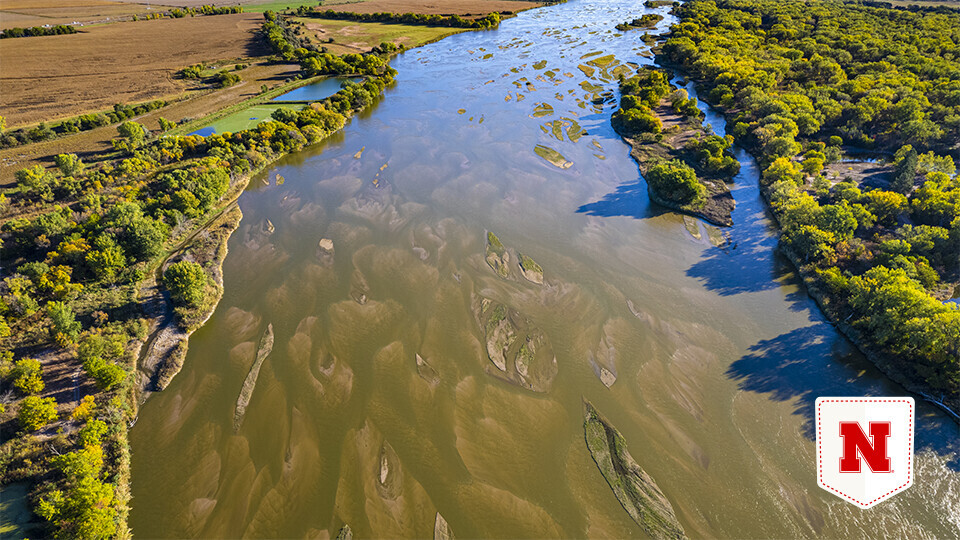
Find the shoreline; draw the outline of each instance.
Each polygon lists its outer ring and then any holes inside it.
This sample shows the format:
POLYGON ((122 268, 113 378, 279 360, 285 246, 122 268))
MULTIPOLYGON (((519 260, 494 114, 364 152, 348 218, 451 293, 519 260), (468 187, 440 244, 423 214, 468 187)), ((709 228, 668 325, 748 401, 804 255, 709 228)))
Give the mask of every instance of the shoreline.
MULTIPOLYGON (((803 285, 804 290, 825 317, 828 323, 856 347, 866 359, 888 378, 943 411, 960 425, 960 396, 956 396, 950 401, 947 395, 938 400, 929 393, 929 387, 897 368, 891 356, 870 346, 863 339, 861 332, 840 319, 831 305, 832 300, 829 294, 823 291, 814 275, 801 264, 799 256, 782 243, 782 227, 771 207, 768 188, 758 184, 758 189, 767 211, 776 226, 778 238, 777 249, 789 260, 803 285)), ((701 82, 683 69, 668 62, 661 62, 658 54, 657 65, 681 74, 694 84, 699 95, 702 89, 701 82)), ((729 126, 730 120, 726 112, 704 101, 705 105, 722 116, 729 126)), ((739 145, 756 163, 761 161, 751 149, 739 145)))

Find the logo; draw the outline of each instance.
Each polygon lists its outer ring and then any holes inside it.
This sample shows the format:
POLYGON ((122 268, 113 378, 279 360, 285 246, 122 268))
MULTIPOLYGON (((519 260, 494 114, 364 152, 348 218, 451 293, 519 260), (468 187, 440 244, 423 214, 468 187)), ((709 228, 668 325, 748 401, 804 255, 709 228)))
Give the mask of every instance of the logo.
POLYGON ((910 487, 913 482, 914 400, 908 397, 879 397, 865 398, 821 397, 816 400, 816 431, 818 486, 862 508, 868 508, 910 487))

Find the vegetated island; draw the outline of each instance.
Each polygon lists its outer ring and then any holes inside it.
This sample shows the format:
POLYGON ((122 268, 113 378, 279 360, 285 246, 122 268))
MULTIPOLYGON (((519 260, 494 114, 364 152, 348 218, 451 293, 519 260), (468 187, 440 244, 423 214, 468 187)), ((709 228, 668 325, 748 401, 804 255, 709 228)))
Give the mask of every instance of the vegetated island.
POLYGON ((670 502, 663 494, 654 480, 634 460, 627 449, 626 442, 620 432, 592 406, 590 402, 584 399, 585 414, 584 425, 585 441, 592 457, 612 490, 623 507, 635 522, 650 536, 661 539, 682 539, 686 537, 670 502))
POLYGON ((710 133, 702 124, 702 112, 698 109, 696 98, 689 98, 686 91, 672 86, 665 71, 643 66, 634 77, 622 81, 620 85, 621 96, 620 107, 612 116, 613 127, 631 147, 631 156, 635 159, 646 182, 651 199, 661 205, 705 220, 719 226, 731 226, 733 222, 731 215, 736 204, 726 184, 739 171, 739 163, 730 152, 732 137, 726 138, 710 133))
MULTIPOLYGON (((267 11, 261 31, 279 61, 300 63, 302 77, 345 75, 360 78, 332 96, 296 109, 280 108, 253 129, 209 135, 173 135, 155 138, 141 123, 122 121, 110 156, 89 164, 75 154, 58 154, 55 171, 36 166, 16 171, 17 186, 0 192, 0 237, 4 266, 12 270, 0 285, 0 381, 7 396, 0 405, 0 421, 7 437, 0 446, 0 483, 27 482, 32 509, 43 521, 42 536, 81 538, 127 536, 130 462, 128 435, 144 392, 163 388, 182 365, 189 335, 211 315, 222 293, 221 265, 226 254, 226 242, 239 223, 240 213, 234 203, 251 178, 277 159, 323 139, 343 127, 349 117, 369 107, 397 75, 386 60, 401 48, 385 42, 365 54, 336 54, 290 45, 293 33, 282 16, 267 11), (76 405, 62 396, 85 395, 76 405)), ((516 363, 518 373, 526 373, 525 357, 516 363)), ((241 421, 244 393, 237 400, 241 421)))
POLYGON ((645 14, 639 18, 616 25, 616 29, 623 32, 639 28, 643 28, 647 29, 652 28, 664 18, 661 14, 645 14))
POLYGON ((946 7, 893 7, 888 4, 809 3, 799 0, 691 0, 676 10, 682 22, 672 28, 658 60, 679 67, 697 81, 699 92, 726 115, 731 134, 756 157, 762 171, 761 188, 780 227, 780 247, 798 269, 808 291, 828 317, 887 375, 960 419, 960 313, 955 298, 960 297, 960 184, 954 160, 960 138, 960 90, 955 82, 959 70, 960 12, 946 7), (858 153, 866 151, 880 159, 858 159, 858 153))

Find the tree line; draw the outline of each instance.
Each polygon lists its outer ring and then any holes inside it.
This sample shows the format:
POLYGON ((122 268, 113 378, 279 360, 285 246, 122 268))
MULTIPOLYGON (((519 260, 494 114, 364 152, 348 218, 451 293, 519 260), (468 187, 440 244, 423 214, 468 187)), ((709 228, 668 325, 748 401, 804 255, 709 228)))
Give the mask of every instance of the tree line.
POLYGON ((54 25, 56 26, 34 27, 25 28, 19 27, 10 28, 0 31, 0 39, 27 37, 48 36, 55 35, 74 34, 78 32, 74 26, 70 25, 54 25))
MULTIPOLYGON (((139 104, 115 104, 112 110, 104 112, 84 114, 55 123, 49 124, 42 122, 33 127, 3 131, 0 135, 0 148, 7 148, 51 139, 61 136, 119 123, 126 120, 166 106, 168 102, 161 100, 156 100, 139 104)), ((4 126, 0 122, 0 129, 4 126)))
POLYGON ((482 18, 476 19, 466 19, 456 14, 446 16, 434 14, 405 13, 399 14, 386 12, 370 13, 359 13, 331 10, 319 11, 302 7, 298 11, 298 15, 335 20, 345 20, 361 22, 372 22, 457 28, 480 29, 496 28, 500 24, 501 16, 499 12, 492 12, 482 18))
POLYGON ((932 294, 951 295, 940 283, 957 283, 960 270, 960 184, 952 156, 960 129, 960 12, 892 9, 837 2, 810 3, 799 0, 693 0, 677 8, 680 18, 663 47, 661 59, 693 75, 707 101, 726 113, 730 133, 757 157, 762 169, 761 183, 781 228, 781 246, 795 261, 826 312, 892 368, 936 398, 944 398, 956 407, 960 390, 960 310, 938 301, 932 294), (853 148, 889 151, 891 171, 886 185, 862 186, 851 177, 838 182, 825 177, 823 167, 853 148))

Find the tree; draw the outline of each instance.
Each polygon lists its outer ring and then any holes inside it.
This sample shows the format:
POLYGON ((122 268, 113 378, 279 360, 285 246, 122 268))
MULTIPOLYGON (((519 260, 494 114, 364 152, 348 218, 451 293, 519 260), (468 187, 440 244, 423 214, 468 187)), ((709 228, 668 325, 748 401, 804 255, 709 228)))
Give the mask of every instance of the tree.
POLYGON ((53 336, 59 344, 64 345, 75 342, 82 328, 80 323, 76 320, 72 309, 66 304, 62 302, 53 301, 47 303, 46 308, 47 314, 51 321, 53 326, 52 331, 53 336))
POLYGON ((98 237, 95 241, 95 249, 88 252, 85 258, 87 264, 98 279, 111 280, 115 277, 116 271, 125 266, 127 262, 122 249, 118 245, 111 235, 105 234, 98 237))
POLYGON ((94 379, 98 387, 103 391, 108 391, 126 381, 127 373, 123 368, 98 356, 94 356, 87 359, 83 365, 85 371, 90 377, 94 379))
POLYGON ((53 397, 43 398, 36 396, 28 396, 20 402, 18 413, 18 420, 22 428, 29 432, 35 431, 57 419, 56 402, 53 397))
POLYGON ((907 209, 907 199, 901 194, 889 191, 881 190, 875 190, 867 192, 863 195, 864 203, 867 209, 876 216, 879 222, 888 225, 894 224, 901 213, 907 209))
POLYGON ((76 154, 60 154, 55 157, 55 164, 65 176, 78 176, 84 171, 85 165, 76 154))
POLYGON ((117 130, 121 139, 113 141, 114 149, 126 151, 132 154, 134 150, 143 146, 145 142, 148 133, 145 127, 135 122, 129 121, 125 121, 118 126, 117 130))
POLYGON ((36 514, 56 525, 55 536, 59 538, 81 538, 85 539, 110 538, 116 535, 115 507, 116 503, 114 486, 101 480, 103 468, 103 449, 97 445, 86 445, 81 449, 58 456, 52 462, 62 472, 65 478, 64 490, 56 489, 40 499, 36 514))
POLYGON ((890 184, 891 190, 898 193, 907 194, 913 189, 918 167, 918 154, 910 145, 906 145, 896 153, 897 159, 893 179, 890 184))
POLYGON ((799 167, 796 162, 786 157, 779 157, 772 162, 764 171, 762 175, 762 184, 769 185, 779 181, 789 181, 798 184, 802 181, 802 175, 799 167))
POLYGON ((167 229, 162 222, 149 218, 141 218, 130 224, 123 239, 124 246, 127 256, 136 260, 145 261, 154 258, 162 252, 163 245, 167 238, 167 229))
POLYGON ((207 277, 201 266, 195 262, 185 261, 180 261, 170 265, 164 273, 164 283, 176 304, 196 307, 202 303, 205 296, 205 290, 207 277))
POLYGON ((9 376, 14 387, 25 394, 37 394, 43 391, 44 387, 44 383, 42 379, 42 366, 38 360, 30 358, 23 358, 15 363, 14 367, 11 371, 9 376))
POLYGON ((698 205, 702 206, 705 201, 706 188, 699 182, 693 169, 678 159, 667 162, 660 162, 651 167, 645 176, 649 186, 656 194, 665 199, 682 204, 698 205))
POLYGON ((18 186, 23 193, 31 195, 43 200, 48 201, 53 200, 53 187, 55 183, 55 177, 38 164, 33 167, 21 169, 16 172, 15 176, 18 186))
POLYGON ((162 117, 159 117, 158 120, 162 133, 168 131, 178 126, 176 122, 168 120, 162 117))
POLYGON ((79 431, 78 436, 78 442, 82 447, 91 446, 100 446, 102 437, 108 432, 108 427, 106 423, 98 419, 89 419, 86 423, 79 431))

